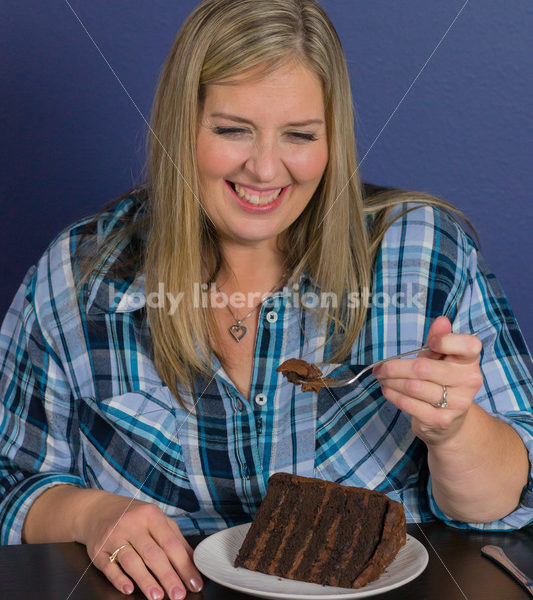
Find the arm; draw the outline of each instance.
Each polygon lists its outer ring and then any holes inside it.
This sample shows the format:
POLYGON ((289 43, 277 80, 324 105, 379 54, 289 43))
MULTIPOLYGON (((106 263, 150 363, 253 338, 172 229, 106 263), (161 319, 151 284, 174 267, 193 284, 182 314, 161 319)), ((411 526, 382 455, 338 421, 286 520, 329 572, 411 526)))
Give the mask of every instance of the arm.
POLYGON ((488 522, 498 520, 511 512, 518 506, 521 494, 528 480, 529 464, 527 450, 519 435, 507 424, 490 415, 473 401, 483 381, 479 366, 481 343, 474 336, 451 333, 451 323, 442 316, 432 323, 428 336, 431 351, 416 359, 389 361, 374 371, 380 381, 384 395, 397 406, 410 414, 413 432, 424 441, 428 449, 428 464, 432 479, 433 495, 441 511, 454 520, 466 522, 488 522), (448 387, 448 408, 441 408, 434 406, 442 396, 444 384, 448 387))
POLYGON ((94 501, 110 494, 102 490, 85 489, 66 484, 53 487, 48 489, 37 498, 30 507, 25 518, 22 531, 22 542, 28 543, 67 542, 74 541, 84 543, 83 524, 80 518, 89 512, 89 508, 94 501))
MULTIPOLYGON (((59 335, 50 334, 53 328, 41 326, 35 288, 50 278, 32 269, 18 293, 2 326, 0 338, 0 524, 3 543, 77 541, 85 544, 91 560, 120 591, 131 593, 135 581, 146 596, 152 598, 155 591, 162 597, 165 589, 172 598, 185 596, 184 582, 193 592, 201 589, 201 578, 192 561, 192 550, 175 523, 155 505, 97 489, 86 489, 79 471, 79 428, 76 405, 66 370, 70 368, 69 359, 61 359, 59 335), (120 562, 110 563, 109 558, 112 551, 126 543, 127 549, 120 553, 120 562)), ((37 295, 45 299, 47 295, 41 288, 37 295)), ((53 305, 50 293, 46 307, 53 305)))
POLYGON ((447 515, 455 520, 467 522, 488 522, 497 520, 512 512, 519 504, 520 497, 528 479, 529 463, 527 450, 520 437, 509 425, 490 415, 474 403, 469 410, 459 431, 452 439, 442 444, 428 445, 428 465, 432 475, 433 495, 440 509, 447 515))
POLYGON ((19 289, 2 325, 0 334, 0 544, 20 544, 23 523, 29 508, 38 497, 49 488, 64 484, 82 486, 83 482, 77 470, 76 459, 78 441, 75 412, 67 379, 56 354, 41 330, 36 315, 33 299, 38 270, 31 268, 19 289))
POLYGON ((503 529, 521 527, 533 521, 533 490, 531 472, 533 453, 533 370, 531 358, 503 293, 482 258, 460 229, 454 237, 452 228, 441 222, 439 226, 447 245, 434 246, 433 256, 443 256, 442 267, 440 261, 433 267, 437 277, 428 273, 428 282, 438 287, 440 299, 426 308, 426 318, 438 311, 450 315, 454 330, 464 334, 451 334, 450 320, 443 318, 434 319, 427 335, 431 350, 414 359, 391 361, 375 371, 387 399, 410 416, 413 432, 427 445, 430 476, 428 487, 430 506, 435 515, 452 525, 460 527, 469 526, 481 529, 503 529), (448 407, 443 409, 433 406, 442 398, 444 384, 448 387, 448 407), (442 293, 444 280, 455 284, 448 288, 448 298, 442 293), (480 329, 479 340, 469 333, 480 329), (456 237, 456 246, 449 243, 456 237), (450 265, 455 265, 455 272, 451 272, 450 265))
POLYGON ((184 584, 193 592, 201 590, 202 579, 193 562, 193 551, 176 524, 154 505, 101 490, 79 488, 67 485, 61 485, 47 490, 33 503, 28 512, 23 526, 23 540, 28 543, 39 543, 76 541, 85 545, 92 563, 101 570, 117 589, 127 594, 133 591, 133 579, 148 598, 152 599, 155 591, 162 599, 163 593, 158 581, 172 599, 185 597, 186 591, 184 584), (114 550, 126 544, 119 562, 110 563, 109 557, 114 550))

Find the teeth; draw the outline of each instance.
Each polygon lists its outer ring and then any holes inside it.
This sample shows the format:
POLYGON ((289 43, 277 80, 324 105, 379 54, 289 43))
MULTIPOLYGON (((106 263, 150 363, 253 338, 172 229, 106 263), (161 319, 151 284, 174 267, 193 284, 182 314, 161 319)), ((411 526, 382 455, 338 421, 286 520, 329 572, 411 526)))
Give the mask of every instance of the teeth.
POLYGON ((283 188, 273 192, 267 196, 263 196, 253 195, 247 192, 245 188, 235 183, 234 182, 235 189, 238 196, 250 203, 256 205, 265 205, 270 203, 274 201, 280 194, 283 188))

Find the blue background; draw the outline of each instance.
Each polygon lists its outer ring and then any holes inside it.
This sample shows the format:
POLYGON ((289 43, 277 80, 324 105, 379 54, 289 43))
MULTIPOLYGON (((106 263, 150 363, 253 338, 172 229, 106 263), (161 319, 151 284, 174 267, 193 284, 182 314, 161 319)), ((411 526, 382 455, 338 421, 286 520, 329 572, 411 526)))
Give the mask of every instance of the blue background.
MULTIPOLYGON (((478 2, 427 0, 392 1, 322 0, 338 31, 348 59, 356 112, 356 136, 363 180, 376 184, 429 191, 450 201, 469 215, 481 237, 483 253, 502 284, 530 347, 533 337, 531 254, 533 167, 531 163, 533 132, 532 90, 533 8, 530 0, 486 0, 478 2), (461 13, 436 50, 439 42, 464 5, 461 13)), ((144 137, 157 77, 179 27, 196 2, 189 0, 112 0, 43 2, 39 0, 6 0, 0 6, 0 115, 2 142, 0 169, 1 268, 0 315, 4 314, 27 268, 35 262, 57 232, 78 218, 94 212, 139 180, 144 157, 144 137)))

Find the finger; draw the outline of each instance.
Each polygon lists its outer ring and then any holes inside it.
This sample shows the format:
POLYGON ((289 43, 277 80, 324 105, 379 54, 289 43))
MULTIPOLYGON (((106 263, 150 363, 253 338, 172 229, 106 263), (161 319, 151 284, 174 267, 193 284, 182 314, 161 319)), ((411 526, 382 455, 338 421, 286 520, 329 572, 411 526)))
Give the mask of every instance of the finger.
POLYGON ((420 421, 440 429, 446 429, 457 416, 457 411, 453 409, 453 406, 449 406, 445 409, 438 407, 426 402, 413 398, 386 386, 382 386, 382 391, 385 398, 397 407, 401 411, 409 414, 420 421))
POLYGON ((437 352, 432 351, 431 349, 425 349, 420 351, 417 355, 419 357, 429 358, 435 360, 443 360, 445 357, 445 355, 437 352))
MULTIPOLYGON (((148 560, 152 560, 152 557, 148 558, 140 555, 139 546, 149 547, 147 542, 141 543, 132 540, 131 545, 119 553, 116 562, 120 564, 125 573, 129 575, 137 584, 147 599, 152 600, 161 600, 164 596, 164 592, 161 586, 151 573, 148 570, 149 565, 148 560)), ((182 594, 181 598, 185 597, 182 594)), ((175 599, 171 596, 172 600, 175 599)))
MULTIPOLYGON (((134 585, 131 579, 127 577, 121 568, 116 562, 112 563, 109 560, 109 554, 105 552, 101 551, 92 560, 93 564, 103 573, 116 589, 127 595, 133 593, 134 585)), ((117 547, 121 545, 120 543, 117 547)))
POLYGON ((434 405, 442 399, 443 395, 443 386, 430 382, 413 379, 383 379, 381 383, 382 390, 385 389, 391 390, 407 397, 434 405))
POLYGON ((460 363, 468 363, 478 361, 482 348, 482 343, 476 336, 468 334, 447 334, 440 336, 435 336, 429 340, 429 345, 432 351, 438 353, 446 355, 449 360, 460 363))
POLYGON ((187 550, 185 544, 190 548, 189 544, 183 539, 183 541, 177 536, 169 524, 158 531, 152 532, 156 540, 164 551, 173 566, 179 575, 182 581, 191 591, 195 592, 200 591, 203 585, 202 578, 187 550))
MULTIPOLYGON (((415 356, 420 357, 429 358, 435 360, 443 360, 445 357, 445 355, 434 351, 429 348, 426 348, 422 350, 415 356)), ((427 342, 426 345, 428 345, 427 342)))
POLYGON ((203 587, 203 581, 202 577, 200 573, 196 568, 194 561, 194 551, 187 540, 183 535, 175 521, 169 517, 168 520, 169 525, 172 530, 178 537, 182 541, 185 548, 188 556, 191 562, 194 567, 194 571, 191 578, 190 583, 190 589, 195 589, 199 592, 203 587))
POLYGON ((457 334, 453 333, 450 321, 445 317, 441 316, 434 320, 428 332, 426 343, 431 349, 426 355, 435 354, 440 356, 447 355, 453 358, 458 362, 470 362, 471 359, 478 357, 482 349, 482 345, 478 338, 474 335, 468 334, 457 334))
POLYGON ((374 375, 381 381, 388 379, 417 379, 423 381, 431 382, 440 385, 445 384, 451 387, 465 385, 466 379, 470 377, 471 372, 477 372, 479 369, 474 370, 470 367, 445 361, 435 360, 421 356, 413 359, 394 359, 381 364, 373 370, 374 375))
POLYGON ((175 521, 171 518, 167 516, 168 522, 167 520, 169 526, 175 534, 182 542, 186 549, 187 553, 192 561, 193 559, 194 551, 182 533, 175 521))

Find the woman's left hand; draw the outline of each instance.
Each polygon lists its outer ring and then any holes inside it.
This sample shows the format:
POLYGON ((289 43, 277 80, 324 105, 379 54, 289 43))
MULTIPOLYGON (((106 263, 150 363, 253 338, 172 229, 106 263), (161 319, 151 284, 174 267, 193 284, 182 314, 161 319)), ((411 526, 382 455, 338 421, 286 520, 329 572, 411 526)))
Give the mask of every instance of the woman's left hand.
POLYGON ((479 364, 482 345, 479 339, 473 335, 457 334, 451 333, 451 322, 445 317, 438 317, 431 325, 427 338, 430 350, 421 352, 416 358, 391 360, 374 368, 373 373, 380 382, 383 396, 401 410, 410 413, 413 432, 428 445, 438 445, 452 439, 460 429, 473 403, 473 398, 484 383, 479 364), (447 408, 435 406, 443 397, 445 385, 447 390, 447 408))

